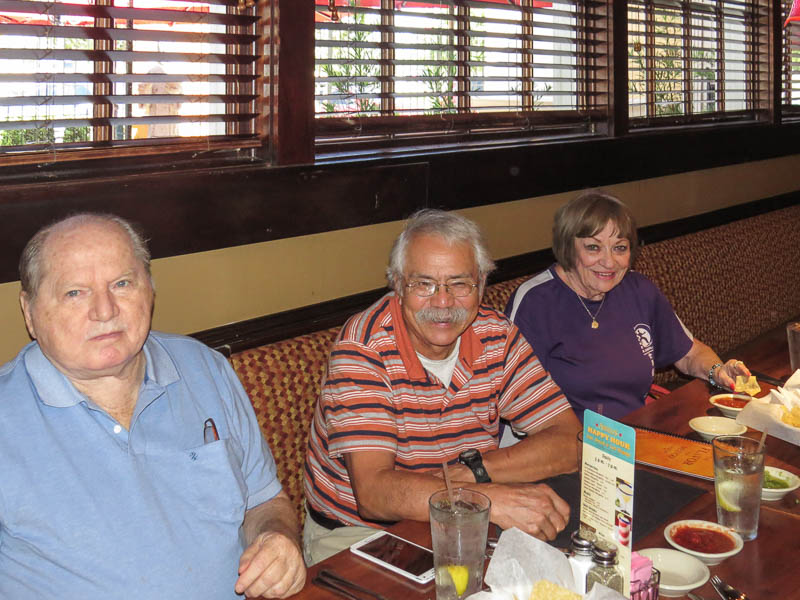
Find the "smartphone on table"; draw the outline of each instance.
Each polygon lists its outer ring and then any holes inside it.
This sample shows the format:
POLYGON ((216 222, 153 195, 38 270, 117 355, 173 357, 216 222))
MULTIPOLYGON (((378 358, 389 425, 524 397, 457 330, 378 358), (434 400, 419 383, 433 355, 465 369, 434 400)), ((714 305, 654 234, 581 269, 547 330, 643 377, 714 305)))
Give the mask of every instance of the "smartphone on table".
POLYGON ((380 531, 350 546, 351 552, 359 556, 419 583, 427 583, 433 580, 434 576, 433 554, 431 550, 399 537, 385 531, 380 531))

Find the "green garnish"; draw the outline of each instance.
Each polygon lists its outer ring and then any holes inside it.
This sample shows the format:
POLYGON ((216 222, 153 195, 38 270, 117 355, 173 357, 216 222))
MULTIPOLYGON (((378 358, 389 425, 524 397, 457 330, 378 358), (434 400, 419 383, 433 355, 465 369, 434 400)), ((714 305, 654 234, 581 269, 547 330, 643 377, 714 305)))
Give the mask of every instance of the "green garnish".
POLYGON ((763 487, 767 489, 781 489, 789 487, 789 482, 781 478, 772 475, 769 471, 765 471, 764 476, 764 480, 763 487))

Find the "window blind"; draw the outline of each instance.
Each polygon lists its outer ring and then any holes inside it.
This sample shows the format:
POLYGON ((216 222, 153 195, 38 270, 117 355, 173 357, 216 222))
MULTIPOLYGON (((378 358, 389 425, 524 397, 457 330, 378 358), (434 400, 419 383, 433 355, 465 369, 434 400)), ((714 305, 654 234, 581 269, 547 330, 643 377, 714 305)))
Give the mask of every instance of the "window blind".
POLYGON ((767 110, 769 59, 768 42, 767 7, 756 0, 633 0, 628 3, 628 34, 629 114, 631 127, 724 120, 754 120, 760 110, 767 110))
MULTIPOLYGON (((800 117, 800 23, 792 22, 782 28, 782 40, 783 46, 781 70, 782 92, 781 102, 782 106, 782 114, 785 120, 792 120, 800 117)), ((782 2, 781 24, 785 22, 792 6, 791 2, 782 2)))
POLYGON ((596 122, 606 120, 608 108, 608 86, 605 3, 573 0, 460 0, 438 1, 360 0, 316 0, 316 77, 315 112, 318 144, 368 140, 400 142, 423 137, 517 131, 528 134, 538 131, 589 132, 596 122))
POLYGON ((253 6, 232 0, 0 0, 0 153, 43 151, 55 154, 74 148, 105 149, 132 145, 139 154, 146 148, 158 152, 168 145, 202 141, 205 145, 256 140, 258 19, 253 6))

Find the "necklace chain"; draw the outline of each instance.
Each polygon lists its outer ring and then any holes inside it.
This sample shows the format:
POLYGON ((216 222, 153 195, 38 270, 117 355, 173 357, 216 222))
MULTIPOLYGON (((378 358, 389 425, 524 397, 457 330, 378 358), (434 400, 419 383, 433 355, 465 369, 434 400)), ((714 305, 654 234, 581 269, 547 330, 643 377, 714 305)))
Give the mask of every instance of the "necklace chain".
MULTIPOLYGON (((567 286, 575 293, 580 303, 591 319, 591 329, 599 329, 599 324, 597 320, 597 316, 602 309, 608 292, 604 294, 602 299, 600 305, 593 315, 590 310, 589 310, 580 294, 572 287, 574 286, 568 284, 567 286)), ((565 283, 568 277, 569 279, 570 273, 565 271, 565 283)))
POLYGON ((597 316, 601 310, 604 304, 605 299, 607 294, 604 295, 599 307, 593 315, 586 305, 582 297, 576 292, 576 296, 577 296, 581 304, 588 314, 592 320, 591 325, 591 329, 596 329, 600 326, 597 320, 597 316))

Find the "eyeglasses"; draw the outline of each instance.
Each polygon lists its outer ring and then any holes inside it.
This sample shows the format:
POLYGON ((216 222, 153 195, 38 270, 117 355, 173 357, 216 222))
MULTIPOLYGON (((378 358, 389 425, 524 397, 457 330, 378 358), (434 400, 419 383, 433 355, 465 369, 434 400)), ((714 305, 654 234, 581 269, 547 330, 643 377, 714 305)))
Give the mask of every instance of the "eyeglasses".
POLYGON ((432 281, 417 281, 405 285, 412 293, 418 297, 428 297, 432 296, 438 292, 439 288, 443 287, 447 292, 454 297, 465 297, 471 294, 473 290, 478 287, 478 284, 461 281, 440 284, 432 281))

